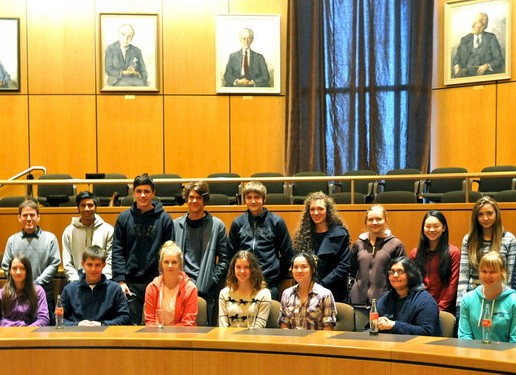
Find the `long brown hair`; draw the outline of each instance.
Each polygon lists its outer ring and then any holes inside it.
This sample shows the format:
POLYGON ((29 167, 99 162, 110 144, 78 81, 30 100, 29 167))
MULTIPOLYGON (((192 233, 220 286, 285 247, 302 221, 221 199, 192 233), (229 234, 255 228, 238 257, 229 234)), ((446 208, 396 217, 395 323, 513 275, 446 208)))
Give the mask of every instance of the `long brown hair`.
POLYGON ((226 281, 226 285, 232 290, 238 290, 238 281, 235 270, 236 261, 240 259, 245 259, 249 262, 250 270, 250 282, 252 287, 256 292, 266 287, 266 284, 261 270, 255 255, 251 251, 245 250, 239 250, 233 257, 230 263, 229 267, 226 281))
POLYGON ((33 281, 33 274, 30 261, 26 256, 17 254, 11 260, 6 274, 7 280, 6 284, 3 288, 2 295, 1 312, 4 317, 10 313, 14 302, 18 298, 23 302, 27 301, 29 304, 29 314, 30 322, 35 322, 37 315, 38 303, 38 299, 35 287, 33 281), (11 275, 11 267, 14 260, 18 260, 25 268, 26 275, 22 292, 19 296, 17 295, 14 281, 11 275))
POLYGON ((478 270, 479 262, 483 254, 479 251, 483 242, 483 229, 479 222, 478 217, 479 210, 485 205, 488 204, 492 206, 496 214, 496 218, 492 228, 492 233, 490 251, 495 251, 500 252, 503 235, 503 228, 501 218, 501 212, 497 202, 492 198, 488 196, 482 196, 476 203, 472 210, 470 229, 467 244, 468 254, 470 265, 478 270))

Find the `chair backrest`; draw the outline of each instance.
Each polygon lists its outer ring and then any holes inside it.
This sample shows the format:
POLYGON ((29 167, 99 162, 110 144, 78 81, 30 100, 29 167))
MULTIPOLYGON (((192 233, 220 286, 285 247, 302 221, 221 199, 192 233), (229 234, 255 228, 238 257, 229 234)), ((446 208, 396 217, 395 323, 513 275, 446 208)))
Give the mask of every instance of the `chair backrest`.
POLYGON ((444 311, 440 311, 439 316, 441 327, 443 337, 454 337, 455 324, 456 320, 455 316, 451 313, 444 311))
POLYGON ((408 191, 388 191, 386 192, 382 192, 376 195, 374 202, 382 204, 397 203, 417 203, 416 195, 412 192, 408 191))
MULTIPOLYGON (((60 184, 56 185, 38 185, 37 193, 38 195, 38 199, 42 204, 47 205, 58 205, 61 203, 68 202, 71 197, 75 195, 75 188, 73 184, 60 184)), ((38 180, 60 180, 73 179, 72 175, 66 174, 47 174, 39 176, 38 180)))
POLYGON ((20 204, 26 200, 26 196, 8 196, 1 199, 0 200, 0 207, 19 207, 20 204))
POLYGON ((289 195, 282 193, 273 193, 269 194, 268 192, 266 199, 266 204, 269 205, 269 204, 276 205, 284 205, 291 204, 291 199, 289 195))
MULTIPOLYGON (((262 182, 266 187, 267 191, 267 195, 271 194, 275 194, 286 193, 286 190, 285 181, 275 182, 259 181, 262 182)), ((250 174, 252 175, 250 177, 256 178, 265 177, 283 177, 285 176, 281 173, 275 172, 261 172, 259 173, 250 174)))
POLYGON ((199 326, 207 326, 208 324, 208 317, 207 304, 205 299, 199 296, 198 297, 198 313, 196 319, 196 325, 199 326))
MULTIPOLYGON (((292 200, 294 204, 302 204, 304 200, 307 195, 313 192, 320 191, 324 192, 325 194, 329 194, 329 185, 327 181, 300 181, 291 183, 291 188, 292 200)), ((295 174, 294 177, 308 177, 327 176, 326 172, 313 172, 310 171, 306 172, 300 172, 295 174)))
MULTIPOLYGON (((351 204, 351 193, 349 192, 338 192, 340 193, 335 193, 331 194, 331 196, 337 204, 351 204)), ((361 193, 356 192, 355 194, 354 192, 354 204, 364 204, 365 202, 365 195, 361 193)))
MULTIPOLYGON (((370 188, 374 182, 374 180, 366 181, 368 180, 359 180, 354 182, 354 187, 355 191, 364 195, 368 195, 372 194, 372 188, 370 188)), ((352 171, 348 171, 343 174, 343 176, 366 176, 368 175, 373 176, 377 175, 377 172, 370 170, 356 170, 352 171)), ((341 186, 341 192, 351 192, 351 181, 342 181, 341 186)))
POLYGON ((340 302, 336 302, 337 316, 337 322, 334 329, 340 331, 355 331, 355 319, 354 308, 350 305, 340 302))
POLYGON ((229 197, 223 194, 211 194, 210 192, 210 199, 207 205, 229 205, 230 203, 229 197))
MULTIPOLYGON (((240 183, 236 182, 227 182, 215 183, 209 183, 210 195, 215 194, 223 194, 227 196, 229 200, 230 204, 238 204, 237 197, 239 197, 240 189, 240 183)), ((241 175, 234 173, 212 173, 207 176, 207 178, 239 178, 241 175)))
POLYGON ((121 198, 120 201, 120 206, 132 206, 134 202, 134 199, 132 195, 128 196, 126 196, 121 198))
MULTIPOLYGON (((129 187, 127 183, 111 183, 107 184, 95 184, 93 187, 93 192, 97 198, 100 206, 108 206, 114 194, 117 193, 119 197, 123 197, 128 195, 129 187)), ((104 179, 127 179, 127 176, 125 174, 111 173, 107 173, 104 175, 104 179)), ((121 203, 118 201, 113 204, 118 205, 121 203)))
MULTIPOLYGON (((466 202, 466 192, 462 190, 460 191, 453 191, 444 193, 441 198, 441 203, 462 203, 466 202)), ((482 194, 476 191, 469 191, 468 200, 473 203, 475 202, 482 197, 482 194)))
MULTIPOLYGON (((406 180, 385 180, 383 192, 399 191, 407 191, 417 193, 419 189, 419 179, 410 179, 406 180)), ((396 175, 417 174, 421 174, 421 170, 410 168, 406 168, 404 169, 394 169, 387 172, 386 175, 396 175)))
MULTIPOLYGON (((178 198, 182 197, 182 191, 183 187, 181 183, 156 183, 156 195, 160 197, 162 204, 166 206, 177 205, 179 204, 178 198)), ((174 179, 182 177, 177 174, 154 174, 150 176, 155 180, 158 179, 174 178, 174 179)))
POLYGON ((280 302, 276 301, 277 300, 272 300, 271 303, 269 316, 266 324, 266 328, 279 328, 279 324, 278 322, 280 314, 280 310, 281 306, 280 302))
MULTIPOLYGON (((498 177, 494 178, 480 178, 479 182, 478 191, 483 193, 486 195, 492 195, 496 192, 504 190, 509 190, 513 188, 512 184, 513 178, 511 177, 498 177)), ((493 172, 516 171, 516 166, 508 165, 502 166, 491 166, 483 168, 481 172, 486 173, 493 172)))
POLYGON ((496 192, 493 197, 498 202, 516 202, 516 190, 502 190, 504 191, 496 192))
MULTIPOLYGON (((430 179, 427 184, 428 192, 435 193, 445 193, 451 191, 457 191, 463 189, 464 178, 451 178, 449 179, 430 179)), ((469 171, 465 168, 459 167, 448 167, 446 168, 437 168, 432 170, 430 174, 462 173, 466 173, 469 171)))

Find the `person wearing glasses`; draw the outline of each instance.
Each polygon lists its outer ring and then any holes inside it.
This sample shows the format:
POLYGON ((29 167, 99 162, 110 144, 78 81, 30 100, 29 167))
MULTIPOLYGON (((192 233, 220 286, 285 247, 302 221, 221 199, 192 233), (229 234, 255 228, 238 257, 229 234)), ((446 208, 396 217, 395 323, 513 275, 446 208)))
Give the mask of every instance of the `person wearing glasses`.
POLYGON ((380 298, 377 305, 379 315, 378 324, 380 332, 388 332, 398 334, 433 336, 442 336, 439 315, 439 308, 436 302, 424 286, 421 275, 415 263, 404 255, 395 259, 391 262, 387 270, 387 278, 389 287, 389 291, 380 298))

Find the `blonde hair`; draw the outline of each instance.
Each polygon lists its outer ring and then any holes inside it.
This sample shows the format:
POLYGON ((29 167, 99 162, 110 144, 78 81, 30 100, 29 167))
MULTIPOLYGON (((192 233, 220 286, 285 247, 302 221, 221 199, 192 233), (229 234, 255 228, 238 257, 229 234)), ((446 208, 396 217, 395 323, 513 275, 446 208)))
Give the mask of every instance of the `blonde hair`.
POLYGON ((159 269, 159 273, 161 274, 163 273, 162 262, 164 257, 166 253, 177 256, 178 259, 180 264, 180 268, 183 269, 183 255, 182 251, 178 245, 174 242, 170 240, 167 240, 162 246, 159 252, 159 261, 158 265, 159 269))
POLYGON ((504 260, 501 254, 497 251, 490 251, 482 257, 479 263, 479 270, 485 267, 485 268, 492 269, 502 274, 502 279, 504 283, 507 281, 507 273, 504 260))

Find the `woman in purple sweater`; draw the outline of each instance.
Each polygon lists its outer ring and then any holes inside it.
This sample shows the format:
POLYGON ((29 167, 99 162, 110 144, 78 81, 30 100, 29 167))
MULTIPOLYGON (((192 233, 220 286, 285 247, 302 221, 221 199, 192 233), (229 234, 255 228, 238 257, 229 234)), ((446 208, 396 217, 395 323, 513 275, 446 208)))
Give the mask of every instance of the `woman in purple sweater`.
POLYGON ((49 324, 49 318, 48 307, 44 291, 42 287, 33 283, 32 267, 28 258, 22 255, 16 255, 11 261, 9 265, 9 271, 6 276, 7 281, 2 290, 0 295, 1 315, 0 326, 4 327, 13 326, 45 326, 49 324))

